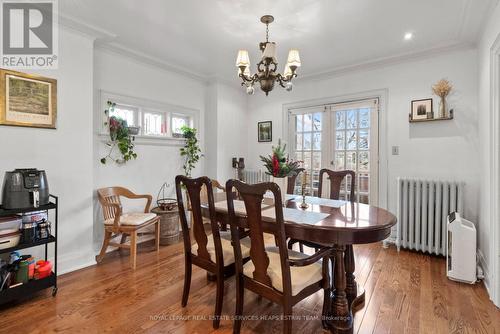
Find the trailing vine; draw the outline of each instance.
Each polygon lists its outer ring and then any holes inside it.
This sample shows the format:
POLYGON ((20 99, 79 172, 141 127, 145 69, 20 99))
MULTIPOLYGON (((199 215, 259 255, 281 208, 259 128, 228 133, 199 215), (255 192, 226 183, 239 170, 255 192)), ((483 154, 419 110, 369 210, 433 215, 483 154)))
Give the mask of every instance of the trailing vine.
POLYGON ((186 176, 191 177, 191 173, 195 166, 195 165, 203 155, 201 154, 201 150, 198 144, 198 140, 196 137, 197 130, 195 128, 191 128, 187 126, 182 126, 180 129, 185 139, 185 143, 184 147, 180 148, 180 155, 185 158, 185 162, 183 166, 184 172, 186 176))
POLYGON ((108 122, 105 122, 105 126, 109 126, 109 133, 111 141, 106 144, 110 147, 108 154, 99 160, 102 164, 106 164, 107 160, 111 160, 119 164, 122 164, 132 159, 136 159, 137 155, 134 151, 134 142, 135 138, 131 133, 126 120, 116 116, 109 116, 117 104, 108 100, 107 104, 107 108, 104 112, 108 118, 108 122), (117 158, 113 157, 113 152, 116 146, 120 153, 121 157, 117 158))

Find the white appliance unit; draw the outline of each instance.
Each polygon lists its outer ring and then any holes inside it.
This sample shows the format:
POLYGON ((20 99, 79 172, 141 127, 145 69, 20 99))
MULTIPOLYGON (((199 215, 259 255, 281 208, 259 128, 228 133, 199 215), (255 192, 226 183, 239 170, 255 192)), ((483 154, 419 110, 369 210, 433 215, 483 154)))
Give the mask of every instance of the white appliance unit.
POLYGON ((447 234, 447 275, 449 279, 466 283, 473 284, 477 281, 477 274, 476 270, 477 266, 476 259, 476 229, 473 223, 461 217, 458 212, 453 212, 448 215, 447 234))

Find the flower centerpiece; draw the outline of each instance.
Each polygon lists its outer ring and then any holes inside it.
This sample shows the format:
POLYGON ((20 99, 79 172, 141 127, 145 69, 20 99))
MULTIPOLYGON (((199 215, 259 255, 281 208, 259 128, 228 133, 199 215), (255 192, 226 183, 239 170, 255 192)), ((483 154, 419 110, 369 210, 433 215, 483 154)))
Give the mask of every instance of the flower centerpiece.
POLYGON ((266 157, 260 156, 261 161, 263 162, 266 169, 266 174, 271 176, 273 182, 277 183, 281 190, 282 204, 285 204, 285 197, 287 190, 287 185, 288 177, 296 175, 301 162, 292 160, 285 154, 286 148, 286 144, 282 144, 280 139, 278 145, 272 147, 272 154, 266 157))
POLYGON ((453 88, 453 86, 450 81, 449 81, 445 79, 442 79, 432 86, 433 93, 439 97, 440 97, 439 112, 439 118, 446 118, 448 117, 446 104, 446 98, 450 93, 453 88))

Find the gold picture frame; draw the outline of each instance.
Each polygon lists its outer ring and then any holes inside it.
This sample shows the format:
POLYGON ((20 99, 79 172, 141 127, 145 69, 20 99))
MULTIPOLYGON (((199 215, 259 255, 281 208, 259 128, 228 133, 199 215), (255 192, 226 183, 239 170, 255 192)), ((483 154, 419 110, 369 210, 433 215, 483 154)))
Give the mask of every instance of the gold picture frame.
POLYGON ((40 76, 4 69, 0 69, 0 125, 31 127, 56 129, 57 109, 57 80, 40 76))

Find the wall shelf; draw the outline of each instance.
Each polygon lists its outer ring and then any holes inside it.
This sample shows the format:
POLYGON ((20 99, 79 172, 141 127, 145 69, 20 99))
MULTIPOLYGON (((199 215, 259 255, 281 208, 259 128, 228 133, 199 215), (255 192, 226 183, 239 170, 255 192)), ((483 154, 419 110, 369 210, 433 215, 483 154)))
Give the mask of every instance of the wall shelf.
POLYGON ((440 118, 424 119, 412 119, 411 117, 411 113, 409 116, 409 122, 412 123, 430 122, 434 121, 438 121, 453 120, 454 118, 453 110, 450 110, 449 112, 449 116, 444 118, 440 118))

